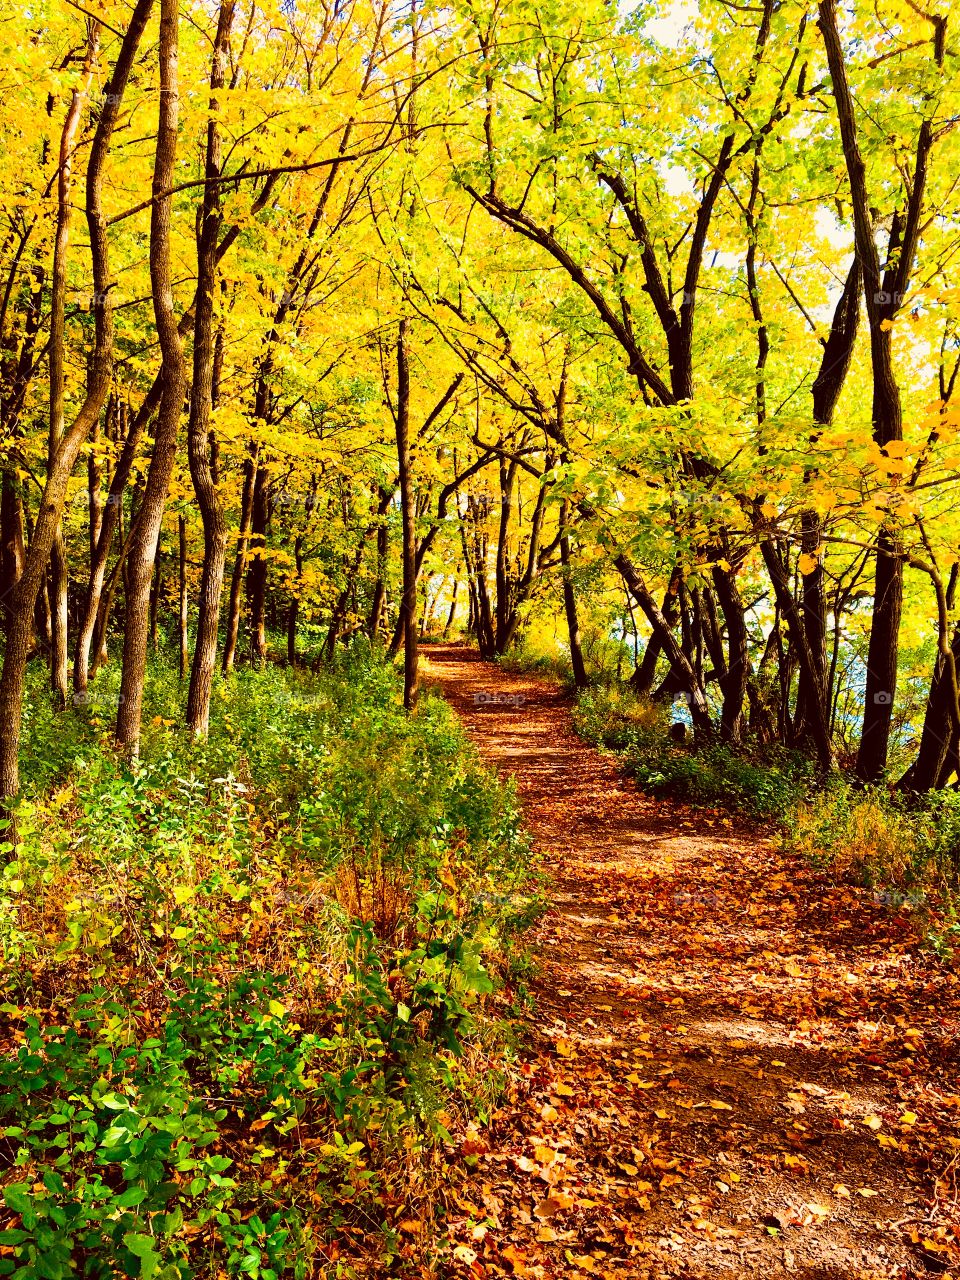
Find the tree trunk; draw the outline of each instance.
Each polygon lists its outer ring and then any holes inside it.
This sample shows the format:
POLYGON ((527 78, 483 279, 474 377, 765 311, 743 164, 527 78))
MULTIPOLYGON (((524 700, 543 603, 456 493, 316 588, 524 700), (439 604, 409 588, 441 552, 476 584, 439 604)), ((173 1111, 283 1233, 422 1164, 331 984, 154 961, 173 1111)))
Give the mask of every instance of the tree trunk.
MULTIPOLYGON (((634 691, 643 695, 649 694, 654 686, 658 659, 663 649, 658 633, 653 631, 645 648, 642 659, 636 666, 629 682, 634 691)), ((671 576, 661 607, 662 615, 672 629, 679 619, 679 594, 682 575, 679 568, 675 568, 671 576)))
MULTIPOLYGON (((801 621, 811 663, 800 662, 795 728, 803 736, 813 727, 813 737, 819 735, 819 721, 828 725, 828 666, 826 636, 826 603, 821 517, 815 509, 806 509, 801 514, 801 552, 816 563, 811 573, 802 575, 801 600, 801 621)), ((823 353, 819 370, 812 389, 813 416, 816 429, 811 443, 815 443, 820 435, 819 428, 830 425, 847 375, 858 330, 862 276, 858 258, 855 254, 834 312, 829 335, 823 342, 823 353)), ((807 484, 813 483, 816 474, 808 468, 804 478, 807 484)), ((823 763, 823 747, 817 746, 823 763)))
POLYGON ((821 767, 826 771, 834 767, 834 759, 827 713, 826 672, 820 668, 815 650, 811 646, 806 626, 790 588, 785 568, 775 544, 767 538, 761 541, 761 552, 773 586, 778 610, 786 620, 793 647, 797 655, 801 676, 812 693, 807 702, 808 725, 821 767))
POLYGON ((723 612, 727 633, 727 654, 726 671, 719 677, 723 696, 721 715, 721 736, 725 741, 737 743, 742 734, 744 703, 750 671, 747 632, 743 605, 733 572, 716 566, 712 575, 718 601, 723 612))
POLYGON ((178 674, 181 681, 185 678, 189 660, 188 619, 188 587, 187 576, 188 566, 186 518, 181 514, 178 518, 178 577, 179 585, 178 608, 178 674))
POLYGON ((2 620, 2 629, 6 631, 10 614, 10 605, 13 590, 22 573, 25 559, 25 547, 23 509, 20 481, 12 469, 4 469, 0 475, 0 616, 2 620))
POLYGON ((151 211, 150 268, 155 319, 162 356, 161 375, 162 388, 153 452, 138 520, 138 528, 129 553, 129 578, 126 600, 121 696, 116 727, 117 746, 133 758, 138 754, 146 667, 150 584, 176 453, 178 430, 185 392, 186 372, 181 340, 174 312, 170 235, 179 107, 177 58, 178 48, 179 0, 161 0, 159 56, 160 74, 160 101, 151 211))
MULTIPOLYGON (((819 24, 827 57, 849 182, 857 254, 862 270, 867 314, 869 322, 873 384, 873 439, 880 448, 902 439, 902 405, 892 357, 892 321, 909 286, 920 231, 928 157, 934 138, 932 117, 926 116, 920 124, 913 173, 906 180, 909 196, 906 214, 895 211, 885 265, 882 272, 866 179, 866 167, 860 151, 854 103, 849 87, 834 0, 819 0, 819 24)), ((889 521, 879 530, 874 587, 874 608, 867 663, 863 725, 856 772, 863 781, 877 780, 886 768, 897 676, 899 627, 902 603, 904 569, 895 522, 889 521)), ((942 65, 944 51, 942 38, 933 41, 937 63, 942 65)))
POLYGON ((386 595, 386 587, 385 583, 387 560, 389 549, 389 530, 384 516, 377 528, 376 553, 377 576, 371 606, 368 625, 368 631, 371 641, 376 641, 383 624, 386 595))
POLYGON ((408 322, 406 318, 400 321, 397 349, 398 385, 397 389, 396 428, 402 531, 402 557, 403 591, 400 608, 404 629, 404 707, 411 711, 416 708, 419 691, 418 680, 417 579, 415 511, 415 497, 411 472, 411 457, 409 431, 410 388, 408 354, 408 322))
POLYGON ((662 613, 642 578, 625 553, 619 553, 614 559, 614 564, 634 598, 647 618, 653 630, 659 637, 665 656, 688 697, 695 732, 706 739, 712 736, 713 728, 703 690, 697 683, 695 673, 677 641, 673 629, 662 613))
POLYGON ((221 219, 220 205, 221 137, 216 115, 218 104, 216 95, 225 83, 225 56, 235 9, 235 0, 222 0, 214 46, 210 83, 211 90, 202 217, 198 239, 198 278, 190 420, 188 430, 189 465, 203 524, 204 548, 196 639, 186 713, 187 728, 198 738, 208 735, 210 704, 216 661, 221 601, 226 558, 226 521, 211 460, 215 354, 214 319, 214 297, 217 274, 217 248, 221 219))
POLYGON ((456 613, 458 598, 459 579, 455 577, 453 581, 453 587, 450 607, 442 635, 444 639, 446 639, 453 625, 456 613))
POLYGON ((568 505, 565 499, 561 504, 559 517, 561 533, 560 550, 564 611, 567 625, 572 667, 575 684, 577 689, 587 688, 588 680, 581 643, 576 596, 572 579, 570 539, 568 533, 568 505))
MULTIPOLYGON (((57 216, 51 277, 50 330, 48 349, 49 382, 48 474, 52 473, 55 458, 65 432, 65 310, 67 283, 67 257, 70 240, 73 160, 77 134, 99 44, 100 24, 94 20, 90 26, 81 84, 73 90, 60 138, 57 196, 57 216)), ((51 621, 50 677, 55 706, 62 710, 66 704, 68 689, 68 607, 69 575, 61 520, 57 519, 52 542, 49 581, 51 621)), ((95 295, 91 301, 94 309, 103 301, 95 295)))
POLYGON ((300 605, 299 590, 303 572, 303 561, 302 550, 304 541, 302 536, 298 536, 295 541, 294 549, 297 583, 288 606, 287 621, 287 662, 289 666, 294 667, 298 666, 297 647, 297 631, 300 605))
POLYGON ((254 489, 257 472, 258 444, 251 443, 249 453, 244 465, 244 478, 241 499, 238 546, 232 573, 222 665, 223 674, 228 676, 234 665, 239 633, 241 601, 252 515, 254 489))
POLYGON ((270 511, 269 478, 263 465, 257 467, 253 493, 249 562, 247 573, 247 591, 250 628, 250 660, 257 666, 265 662, 267 654, 265 611, 267 578, 267 563, 265 553, 270 511))

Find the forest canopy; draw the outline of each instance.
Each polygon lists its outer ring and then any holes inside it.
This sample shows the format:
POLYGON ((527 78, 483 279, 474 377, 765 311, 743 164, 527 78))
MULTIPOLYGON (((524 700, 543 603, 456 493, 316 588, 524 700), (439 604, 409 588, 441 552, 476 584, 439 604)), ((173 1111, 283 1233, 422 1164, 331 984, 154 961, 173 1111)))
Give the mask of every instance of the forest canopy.
POLYGON ((505 654, 539 619, 564 618, 582 684, 581 627, 634 643, 636 689, 685 696, 697 733, 791 744, 874 781, 890 768, 916 790, 939 786, 955 774, 958 723, 955 620, 957 299, 956 62, 944 16, 903 1, 869 13, 783 3, 658 11, 652 6, 147 3, 11 7, 4 15, 2 341, 2 792, 16 795, 20 708, 27 662, 44 657, 59 704, 82 698, 104 663, 122 664, 117 746, 136 751, 149 636, 170 635, 191 675, 186 724, 203 735, 216 671, 278 649, 289 661, 327 656, 358 631, 416 652, 415 622, 455 614, 488 654, 505 654))

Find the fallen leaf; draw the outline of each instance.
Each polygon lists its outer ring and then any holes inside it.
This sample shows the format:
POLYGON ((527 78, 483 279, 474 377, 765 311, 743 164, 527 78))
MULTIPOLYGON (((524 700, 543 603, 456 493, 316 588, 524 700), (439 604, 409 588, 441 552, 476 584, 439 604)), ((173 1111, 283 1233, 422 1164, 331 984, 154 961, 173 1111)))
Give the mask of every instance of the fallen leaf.
POLYGON ((534 1209, 534 1216, 543 1219, 551 1217, 555 1214, 570 1209, 575 1203, 575 1197, 556 1190, 543 1199, 534 1209))

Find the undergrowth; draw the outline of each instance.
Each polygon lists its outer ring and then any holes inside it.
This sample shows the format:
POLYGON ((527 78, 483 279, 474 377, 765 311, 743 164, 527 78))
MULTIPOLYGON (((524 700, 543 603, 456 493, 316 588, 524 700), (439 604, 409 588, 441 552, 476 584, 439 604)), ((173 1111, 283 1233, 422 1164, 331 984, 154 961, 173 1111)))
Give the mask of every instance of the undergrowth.
POLYGON ((216 689, 209 741, 190 743, 179 729, 182 687, 162 664, 151 672, 142 759, 126 766, 109 747, 116 693, 107 674, 82 707, 53 714, 38 678, 28 700, 18 849, 0 873, 0 939, 6 968, 0 1027, 1 1274, 31 1280, 124 1275, 149 1279, 402 1274, 412 1244, 399 1225, 414 1219, 428 1235, 447 1144, 467 1119, 490 1110, 510 1045, 502 1004, 523 964, 514 940, 536 909, 535 884, 514 798, 481 764, 444 703, 428 697, 413 718, 403 711, 393 670, 360 645, 320 677, 282 670, 242 671, 216 689), (346 1257, 369 1257, 369 1271, 346 1269, 346 1257))
POLYGON ((802 756, 779 749, 737 748, 718 742, 694 749, 671 739, 669 709, 648 699, 637 697, 627 685, 591 688, 580 695, 573 713, 574 728, 588 741, 620 752, 627 770, 645 791, 701 806, 725 808, 758 820, 778 820, 803 796, 810 786, 811 768, 802 756))
POLYGON ((720 742, 694 746, 671 740, 669 708, 635 695, 627 685, 588 689, 579 696, 572 716, 576 730, 586 740, 619 752, 626 768, 645 791, 700 806, 722 809, 764 822, 777 832, 784 846, 868 889, 892 909, 931 909, 928 943, 944 956, 960 945, 957 905, 960 886, 960 793, 950 789, 915 797, 880 786, 863 788, 838 773, 827 779, 817 777, 810 761, 798 753, 746 744, 735 749, 720 742))

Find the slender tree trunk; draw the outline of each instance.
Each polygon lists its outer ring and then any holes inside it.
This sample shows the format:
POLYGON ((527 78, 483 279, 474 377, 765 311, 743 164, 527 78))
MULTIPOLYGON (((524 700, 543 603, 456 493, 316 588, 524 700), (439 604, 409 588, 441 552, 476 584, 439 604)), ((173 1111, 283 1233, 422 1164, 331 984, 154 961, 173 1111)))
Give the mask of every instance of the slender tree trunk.
MULTIPOLYGON (((91 448, 89 453, 87 466, 88 510, 88 552, 90 564, 94 558, 103 518, 102 470, 97 448, 100 442, 100 426, 98 422, 94 427, 91 437, 91 448)), ((115 410, 112 405, 108 404, 106 417, 111 418, 115 410)))
MULTIPOLYGON (((658 659, 663 650, 659 635, 655 630, 651 635, 645 647, 643 657, 631 676, 629 683, 637 693, 645 695, 650 693, 654 686, 658 659)), ((673 628, 679 619, 679 594, 682 581, 682 574, 679 568, 674 568, 660 609, 666 622, 673 628)))
POLYGON ((178 674, 181 681, 185 678, 189 662, 188 617, 188 608, 189 604, 187 575, 188 569, 187 528, 185 517, 181 514, 178 518, 178 575, 179 585, 178 608, 178 674))
POLYGON ((806 710, 808 727, 822 768, 827 771, 834 766, 834 759, 827 710, 826 685, 826 673, 820 669, 816 652, 811 645, 805 623, 790 588, 785 567, 775 544, 768 538, 761 541, 761 552, 771 580, 779 613, 785 618, 802 677, 813 694, 808 700, 806 710))
POLYGON ((453 587, 449 612, 442 634, 445 640, 452 628, 455 619, 458 600, 459 579, 455 577, 453 581, 453 587))
POLYGON ((238 545, 231 578, 222 666, 223 674, 228 675, 233 667, 238 643, 242 594, 252 516, 253 500, 257 471, 258 445, 252 442, 244 467, 244 478, 241 499, 238 545))
POLYGON ((734 574, 717 567, 713 573, 714 586, 727 627, 727 658, 726 671, 720 679, 723 696, 721 716, 721 735, 725 741, 738 742, 742 734, 744 703, 750 671, 747 632, 743 605, 734 574))
MULTIPOLYGON (((65 432, 65 310, 67 279, 67 260, 71 228, 71 195, 73 171, 73 156, 82 113, 99 45, 100 24, 94 20, 90 25, 82 81, 73 91, 61 134, 58 176, 58 205, 51 280, 50 334, 48 346, 49 395, 48 474, 52 473, 55 459, 65 432)), ((62 525, 58 518, 52 541, 49 580, 51 615, 50 677, 55 706, 65 708, 68 690, 68 608, 69 574, 62 525)), ((99 307, 104 300, 93 296, 93 308, 99 307)))
POLYGON ((124 492, 133 467, 140 438, 147 421, 159 403, 159 384, 149 395, 137 415, 131 420, 126 405, 120 403, 117 412, 118 431, 124 442, 111 482, 99 526, 95 548, 91 555, 88 581, 74 653, 73 684, 76 692, 86 691, 90 674, 91 650, 103 593, 113 538, 122 521, 124 492))
POLYGON ((156 559, 150 602, 150 644, 153 654, 157 654, 159 647, 159 629, 158 624, 159 606, 162 588, 162 556, 159 552, 156 559))
POLYGON ((99 669, 107 661, 107 639, 110 616, 117 590, 123 577, 126 559, 136 526, 135 517, 129 531, 123 539, 114 565, 106 579, 101 593, 92 637, 91 648, 93 658, 90 664, 90 678, 94 677, 99 669))
POLYGON ((404 628, 404 705, 409 711, 416 708, 419 692, 418 676, 417 585, 415 498, 411 469, 411 457, 409 427, 410 390, 408 352, 408 322, 405 317, 400 322, 397 350, 398 385, 397 389, 396 434, 401 509, 403 593, 401 601, 401 612, 404 628))
POLYGON ((376 551, 377 575, 369 617, 368 630, 371 641, 376 641, 383 624, 386 595, 385 577, 389 547, 389 531, 384 517, 377 528, 376 551))
POLYGON ((287 621, 287 661, 289 666, 294 667, 299 665, 297 654, 297 633, 300 605, 299 591, 303 573, 303 536, 298 536, 295 541, 294 548, 294 555, 297 581, 288 606, 287 621))
POLYGON ((113 368, 114 334, 106 218, 102 208, 102 182, 107 155, 127 82, 152 6, 152 0, 137 0, 124 36, 113 73, 107 86, 87 166, 86 208, 93 273, 93 293, 102 303, 95 308, 95 340, 86 396, 78 414, 62 440, 49 469, 23 571, 13 591, 0 686, 0 799, 9 800, 19 791, 19 754, 24 676, 32 635, 34 605, 41 587, 66 497, 68 484, 80 450, 98 418, 109 392, 113 368))
POLYGON ((147 654, 150 588, 153 569, 176 453, 178 431, 185 393, 186 373, 181 340, 174 312, 170 236, 179 107, 177 56, 178 52, 179 0, 161 0, 159 56, 160 74, 160 102, 151 212, 150 268, 155 319, 162 356, 161 376, 162 386, 154 447, 138 520, 138 528, 129 553, 129 578, 126 601, 121 697, 116 726, 117 746, 131 756, 138 755, 147 654))
POLYGON ((12 470, 4 469, 0 475, 0 615, 2 619, 2 629, 6 631, 9 617, 12 592, 22 573, 25 559, 24 519, 20 482, 12 470))
POLYGON ((226 521, 211 460, 215 351, 213 307, 217 273, 217 248, 221 219, 220 207, 221 137, 216 115, 218 104, 216 95, 225 83, 225 58, 235 10, 234 0, 222 0, 214 46, 210 83, 211 90, 202 219, 198 240, 198 281, 190 420, 188 431, 189 464, 203 524, 204 549, 197 630, 186 716, 187 726, 196 737, 205 737, 208 732, 211 694, 216 661, 221 601, 226 558, 226 521))
MULTIPOLYGON (((953 702, 955 694, 949 671, 941 654, 938 659, 929 691, 921 739, 916 759, 901 780, 900 787, 920 793, 938 787, 955 736, 953 702)), ((951 645, 955 665, 960 665, 960 626, 954 629, 951 645)))
POLYGON ((568 505, 565 499, 561 504, 559 517, 561 530, 560 549, 564 611, 567 625, 572 667, 575 684, 578 689, 587 688, 588 680, 581 642, 576 596, 572 579, 570 539, 568 533, 568 505))
POLYGON ((506 652, 516 624, 512 617, 513 606, 509 568, 509 535, 517 467, 516 462, 501 460, 499 471, 500 489, 500 505, 495 566, 495 585, 494 650, 499 656, 506 652))
POLYGON ((265 468, 261 465, 257 469, 254 485, 247 588, 250 635, 250 660, 256 665, 261 665, 266 661, 267 651, 265 612, 267 577, 267 564, 265 553, 270 511, 270 482, 265 468))

